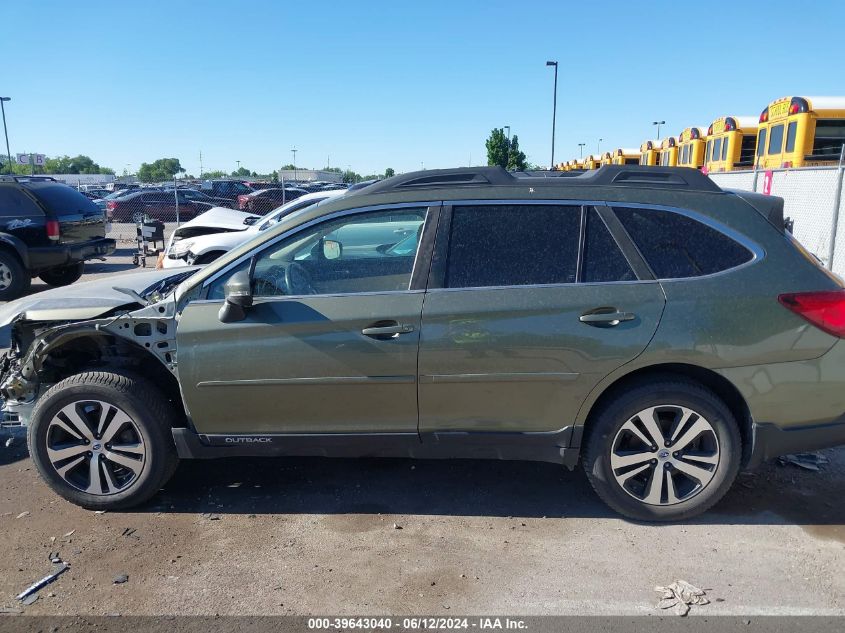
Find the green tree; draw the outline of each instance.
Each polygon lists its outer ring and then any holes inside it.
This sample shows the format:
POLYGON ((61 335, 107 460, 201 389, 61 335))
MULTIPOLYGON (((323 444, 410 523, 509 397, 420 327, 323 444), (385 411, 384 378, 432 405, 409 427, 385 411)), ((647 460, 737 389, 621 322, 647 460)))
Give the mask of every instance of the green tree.
POLYGON ((86 155, 79 155, 72 157, 66 155, 53 158, 46 158, 44 168, 45 173, 64 174, 114 174, 113 170, 102 167, 86 155))
POLYGON ((351 170, 346 170, 342 172, 342 181, 345 183, 351 184, 359 182, 361 180, 361 176, 355 172, 351 170))
POLYGON ((240 167, 231 173, 231 177, 250 177, 253 173, 245 167, 240 167))
POLYGON ((384 177, 387 178, 393 177, 395 174, 395 172, 393 168, 388 167, 385 171, 384 173, 384 177))
POLYGON ((515 133, 511 139, 508 153, 507 168, 509 170, 524 171, 527 166, 526 157, 525 153, 519 150, 518 137, 515 133))
POLYGON ((170 180, 178 173, 186 171, 182 167, 178 158, 161 158, 150 164, 146 163, 142 163, 137 173, 137 177, 144 182, 153 182, 170 180))
POLYGON ((219 170, 212 171, 208 171, 201 173, 200 177, 204 179, 214 179, 223 178, 227 176, 226 172, 219 170))
POLYGON ((323 171, 325 171, 337 173, 342 173, 343 171, 341 168, 337 167, 328 167, 328 166, 323 168, 323 171))
POLYGON ((494 128, 485 143, 487 152, 488 166, 499 166, 503 168, 508 168, 508 140, 504 132, 503 128, 494 128))
POLYGON ((281 167, 281 170, 293 170, 298 168, 293 165, 294 164, 286 164, 281 167))

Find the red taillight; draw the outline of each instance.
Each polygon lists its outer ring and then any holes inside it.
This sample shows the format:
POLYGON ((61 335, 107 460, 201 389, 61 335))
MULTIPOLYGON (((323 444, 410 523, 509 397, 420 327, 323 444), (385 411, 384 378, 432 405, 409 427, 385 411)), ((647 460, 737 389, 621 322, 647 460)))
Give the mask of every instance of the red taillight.
POLYGON ((768 121, 768 108, 765 108, 767 109, 763 110, 759 118, 759 123, 764 123, 768 121))
POLYGON ((782 168, 790 168, 792 167, 792 163, 791 161, 787 161, 782 163, 782 168))
POLYGON ((845 290, 825 291, 783 294, 778 297, 778 301, 784 306, 797 314, 818 328, 836 337, 845 338, 845 290))
POLYGON ((52 240, 58 240, 60 236, 60 226, 58 220, 48 220, 45 226, 48 238, 52 240))
POLYGON ((106 206, 107 210, 112 210, 116 209, 117 205, 118 204, 114 201, 107 201, 106 206))

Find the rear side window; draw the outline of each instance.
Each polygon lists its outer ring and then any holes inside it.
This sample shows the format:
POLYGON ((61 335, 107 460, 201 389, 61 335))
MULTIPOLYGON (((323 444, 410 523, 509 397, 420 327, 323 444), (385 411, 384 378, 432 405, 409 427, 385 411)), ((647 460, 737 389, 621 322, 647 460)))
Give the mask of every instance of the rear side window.
POLYGON ((48 183, 32 187, 30 191, 41 201, 50 212, 57 216, 85 213, 96 213, 100 210, 95 203, 70 186, 58 183, 48 183))
POLYGON ((43 213, 36 203, 27 196, 15 186, 6 186, 0 185, 0 218, 13 218, 23 216, 31 217, 34 216, 43 216, 43 213))
POLYGON ((582 269, 582 281, 586 283, 592 283, 636 280, 634 272, 601 218, 593 208, 588 212, 582 269))
POLYGON ((723 161, 727 160, 728 150, 730 137, 725 137, 723 140, 721 158, 722 162, 723 161))
POLYGON ((456 206, 453 212, 445 286, 453 288, 574 283, 576 278, 580 224, 580 207, 557 205, 488 205, 484 206, 456 206))
POLYGON ((614 211, 656 276, 661 279, 686 278, 712 274, 738 266, 750 260, 754 256, 749 250, 722 233, 696 220, 674 212, 651 209, 617 208, 614 211))

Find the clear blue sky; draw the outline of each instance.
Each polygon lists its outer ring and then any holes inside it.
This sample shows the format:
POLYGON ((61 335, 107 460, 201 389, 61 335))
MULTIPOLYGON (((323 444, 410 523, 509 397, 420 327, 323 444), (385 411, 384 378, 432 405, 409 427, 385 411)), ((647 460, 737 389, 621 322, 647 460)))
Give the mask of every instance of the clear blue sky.
POLYGON ((547 58, 560 61, 556 162, 577 156, 580 141, 592 152, 601 136, 603 148, 635 146, 654 135, 653 120, 664 119, 671 135, 690 125, 706 125, 721 115, 757 115, 772 99, 787 95, 845 95, 842 45, 845 3, 840 0, 803 2, 569 2, 427 1, 421 2, 177 2, 7 1, 0 3, 3 61, 0 65, 0 95, 13 97, 6 107, 12 152, 35 151, 51 155, 83 153, 119 172, 162 157, 178 157, 189 173, 199 173, 199 151, 206 169, 234 170, 236 162, 263 173, 291 161, 290 148, 298 148, 298 165, 322 168, 327 163, 363 173, 454 166, 485 162, 484 141, 491 128, 510 125, 530 161, 546 164, 550 159, 553 70, 544 66, 547 58))

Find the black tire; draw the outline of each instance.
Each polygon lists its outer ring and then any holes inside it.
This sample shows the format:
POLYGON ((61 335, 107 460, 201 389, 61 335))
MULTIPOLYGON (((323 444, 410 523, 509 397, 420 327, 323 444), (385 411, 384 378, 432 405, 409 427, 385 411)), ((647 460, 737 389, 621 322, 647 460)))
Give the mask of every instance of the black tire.
POLYGON ((742 442, 736 420, 722 400, 709 389, 697 383, 681 378, 666 376, 635 384, 618 394, 595 414, 588 423, 587 437, 583 453, 583 465, 590 483, 600 498, 615 511, 629 518, 646 521, 678 521, 688 519, 706 511, 722 498, 732 484, 739 470, 742 452, 742 442), (719 458, 709 482, 691 497, 670 505, 650 504, 629 494, 617 480, 610 463, 614 441, 621 428, 629 419, 648 408, 669 404, 689 408, 708 421, 718 441, 719 458))
POLYGON ((6 250, 0 250, 0 286, 0 301, 7 301, 18 298, 28 290, 31 284, 31 276, 24 268, 18 256, 6 250))
POLYGON ((52 269, 40 273, 39 278, 47 284, 56 287, 67 286, 77 281, 82 275, 84 271, 84 261, 78 263, 52 269))
POLYGON ((171 434, 174 418, 173 408, 155 386, 141 378, 127 373, 113 371, 98 371, 78 374, 61 381, 49 389, 38 401, 33 411, 27 437, 30 454, 40 475, 52 490, 67 500, 84 508, 98 510, 111 510, 122 509, 137 505, 153 497, 170 478, 178 465, 178 458, 171 434), (57 471, 48 457, 47 438, 50 422, 64 406, 85 400, 100 401, 119 408, 133 421, 146 451, 141 471, 127 487, 111 494, 90 494, 68 483, 57 471))

